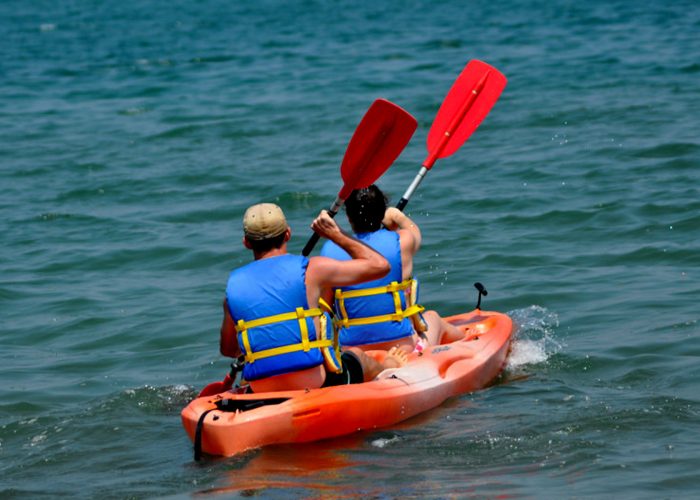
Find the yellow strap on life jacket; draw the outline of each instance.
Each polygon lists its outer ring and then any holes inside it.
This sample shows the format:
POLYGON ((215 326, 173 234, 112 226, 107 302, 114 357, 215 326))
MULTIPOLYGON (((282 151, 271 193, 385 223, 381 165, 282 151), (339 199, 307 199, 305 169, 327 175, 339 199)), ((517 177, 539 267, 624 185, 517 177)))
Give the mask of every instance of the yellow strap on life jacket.
MULTIPOLYGON (((333 335, 332 342, 333 352, 328 348, 323 348, 321 349, 324 359, 324 363, 326 370, 336 373, 341 373, 343 369, 340 356, 339 331, 332 308, 327 303, 323 298, 319 298, 319 304, 321 308, 331 316, 331 323, 333 335)), ((327 317, 323 315, 319 319, 321 335, 322 340, 326 338, 327 326, 327 317)))
POLYGON ((246 363, 252 363, 259 359, 300 351, 308 352, 311 348, 318 348, 322 350, 326 365, 329 370, 339 373, 342 369, 339 363, 335 363, 328 349, 332 347, 335 351, 336 359, 340 358, 338 331, 333 321, 333 339, 326 338, 326 318, 323 311, 332 314, 332 309, 323 299, 319 299, 320 307, 306 310, 300 307, 293 312, 278 314, 249 321, 239 320, 236 327, 241 336, 246 353, 245 358, 246 363), (255 352, 251 348, 248 330, 254 328, 292 320, 298 320, 301 336, 301 343, 287 345, 255 352), (310 341, 306 318, 319 317, 320 325, 319 339, 310 341))
MULTIPOLYGON (((424 319, 421 313, 413 315, 409 318, 413 325, 415 331, 420 334, 427 332, 428 328, 427 324, 424 319)), ((418 281, 413 278, 411 288, 410 295, 407 299, 407 303, 412 305, 416 303, 418 295, 418 281)))
MULTIPOLYGON (((395 281, 385 286, 376 287, 356 290, 343 291, 340 289, 335 289, 335 298, 338 310, 341 317, 336 320, 339 325, 346 328, 352 326, 366 325, 380 323, 390 321, 401 321, 423 312, 425 308, 417 304, 407 302, 407 308, 402 310, 400 291, 404 291, 412 288, 415 281, 412 279, 407 279, 400 283, 395 281), (345 300, 354 298, 371 296, 384 294, 386 293, 391 294, 394 302, 394 313, 367 317, 349 319, 345 305, 345 300)), ((404 296, 411 297, 410 302, 412 302, 416 294, 412 293, 404 296)))
POLYGON ((279 314, 256 319, 247 322, 243 320, 239 320, 236 326, 237 330, 241 335, 244 347, 246 352, 245 359, 247 363, 254 363, 256 360, 293 352, 302 351, 308 352, 311 348, 327 348, 333 345, 332 340, 325 338, 325 332, 321 333, 321 338, 314 341, 310 341, 306 318, 323 317, 323 312, 320 308, 316 308, 305 310, 300 307, 293 312, 279 314), (264 326, 291 320, 298 320, 301 334, 301 342, 299 343, 267 349, 261 351, 253 352, 250 343, 248 330, 252 328, 264 326))

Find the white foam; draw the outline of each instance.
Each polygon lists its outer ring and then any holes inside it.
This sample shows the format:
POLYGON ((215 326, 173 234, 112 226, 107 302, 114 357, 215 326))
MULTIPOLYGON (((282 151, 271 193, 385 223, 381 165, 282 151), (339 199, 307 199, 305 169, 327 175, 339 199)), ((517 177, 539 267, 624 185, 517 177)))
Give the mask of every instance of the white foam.
POLYGON ((385 447, 394 443, 400 441, 401 438, 398 436, 394 436, 390 438, 380 438, 376 439, 371 442, 371 445, 378 448, 385 448, 385 447))
POLYGON ((524 365, 542 363, 546 361, 548 357, 546 350, 544 341, 524 340, 520 341, 516 340, 513 344, 507 362, 507 369, 513 369, 524 365))
POLYGON ((553 355, 561 350, 562 344, 555 337, 555 330, 559 325, 558 315, 540 306, 534 305, 527 308, 516 310, 508 313, 514 321, 517 327, 516 334, 507 363, 507 369, 513 370, 526 365, 544 363, 553 355))

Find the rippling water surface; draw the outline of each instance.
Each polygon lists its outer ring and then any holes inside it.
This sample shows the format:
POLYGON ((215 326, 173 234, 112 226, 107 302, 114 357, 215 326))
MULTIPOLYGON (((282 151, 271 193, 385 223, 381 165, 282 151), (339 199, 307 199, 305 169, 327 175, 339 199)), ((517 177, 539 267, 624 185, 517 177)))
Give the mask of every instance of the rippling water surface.
POLYGON ((200 493, 274 497, 568 497, 683 498, 698 496, 700 349, 697 300, 700 296, 700 62, 700 8, 696 2, 394 2, 176 2, 3 2, 0 6, 0 130, 0 228, 3 243, 0 249, 0 497, 157 497, 200 493), (222 291, 229 270, 250 258, 240 244, 240 217, 249 203, 272 200, 284 207, 294 231, 292 250, 302 249, 312 216, 332 200, 340 185, 338 167, 353 129, 373 99, 383 96, 405 107, 420 121, 416 137, 380 183, 397 201, 424 158, 426 134, 445 93, 468 60, 479 58, 496 66, 508 76, 508 87, 488 118, 458 154, 439 161, 407 208, 424 231, 424 246, 416 264, 426 304, 448 315, 474 307, 473 281, 487 285, 486 308, 510 313, 519 329, 503 380, 485 391, 456 398, 426 414, 392 428, 309 445, 271 447, 231 459, 193 463, 190 443, 180 425, 179 410, 208 382, 223 378, 228 362, 217 354, 222 291))

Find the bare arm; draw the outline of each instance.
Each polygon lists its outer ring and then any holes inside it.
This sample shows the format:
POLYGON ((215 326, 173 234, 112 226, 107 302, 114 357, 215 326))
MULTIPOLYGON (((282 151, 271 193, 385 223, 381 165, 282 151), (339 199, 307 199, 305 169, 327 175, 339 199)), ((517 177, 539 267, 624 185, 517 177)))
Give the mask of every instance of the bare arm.
POLYGON ((394 207, 388 207, 382 222, 387 229, 398 232, 400 234, 404 234, 408 236, 407 240, 410 240, 412 244, 411 246, 412 254, 415 254, 419 250, 422 240, 421 232, 418 226, 406 214, 394 207))
POLYGON ((233 319, 230 314, 226 301, 225 299, 223 305, 224 313, 220 333, 220 351, 222 355, 233 358, 237 358, 241 353, 238 343, 237 334, 233 319))
POLYGON ((387 229, 398 233, 400 240, 402 259, 402 278, 406 279, 412 276, 413 262, 413 258, 421 246, 422 238, 419 228, 406 214, 394 207, 388 207, 385 213, 385 216, 382 222, 387 229))

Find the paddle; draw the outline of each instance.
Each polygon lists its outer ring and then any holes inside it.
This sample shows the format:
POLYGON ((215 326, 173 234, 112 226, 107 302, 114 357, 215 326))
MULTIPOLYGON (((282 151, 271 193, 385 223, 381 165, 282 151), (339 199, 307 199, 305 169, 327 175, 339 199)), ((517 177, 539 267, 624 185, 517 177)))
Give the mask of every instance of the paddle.
POLYGON ((495 68, 479 60, 472 60, 467 65, 452 86, 438 112, 428 135, 427 142, 428 155, 424 161, 420 170, 398 203, 397 208, 403 211, 413 193, 437 160, 451 155, 463 145, 484 119, 498 99, 506 84, 506 77, 495 68))
MULTIPOLYGON (((341 165, 341 174, 344 184, 328 212, 331 217, 335 216, 353 190, 367 187, 375 182, 390 166, 406 146, 418 126, 416 119, 400 107, 384 99, 376 99, 358 125, 349 143, 341 165)), ((315 232, 302 250, 302 255, 308 256, 320 238, 315 232)))

